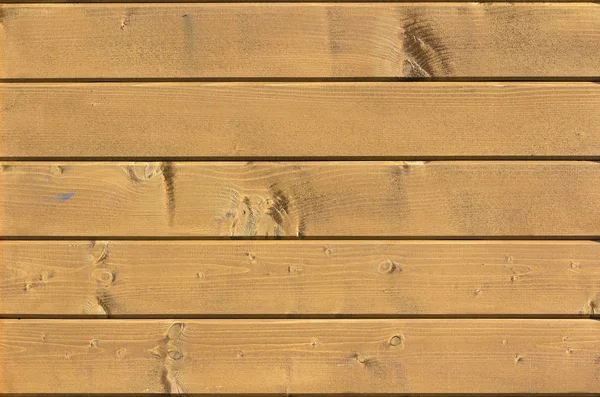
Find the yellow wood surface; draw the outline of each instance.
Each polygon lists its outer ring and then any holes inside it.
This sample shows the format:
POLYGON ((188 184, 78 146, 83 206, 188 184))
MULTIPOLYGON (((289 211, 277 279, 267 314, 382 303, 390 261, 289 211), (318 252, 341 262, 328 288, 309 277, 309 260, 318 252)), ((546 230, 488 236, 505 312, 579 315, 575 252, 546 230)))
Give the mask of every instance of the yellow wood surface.
POLYGON ((126 163, 122 162, 4 162, 0 174, 0 234, 7 236, 240 236, 272 237, 401 236, 440 236, 459 237, 482 236, 600 236, 600 164, 595 162, 507 161, 415 161, 410 162, 199 162, 126 163))
POLYGON ((0 78, 208 78, 353 77, 575 77, 600 76, 600 5, 592 3, 330 3, 234 4, 10 4, 1 6, 0 63, 0 78))
POLYGON ((388 156, 421 158, 431 156, 598 156, 600 149, 600 85, 592 83, 410 83, 214 83, 0 84, 0 97, 5 105, 0 108, 0 157, 177 157, 267 157, 388 156))
POLYGON ((594 315, 600 304, 600 242, 465 241, 325 241, 318 241, 44 241, 0 241, 0 315, 121 316, 164 315, 171 316, 220 316, 338 315, 349 316, 458 315, 580 316, 594 315))
POLYGON ((64 395, 68 394, 117 395, 189 394, 194 395, 507 395, 600 393, 600 188, 600 141, 600 48, 600 3, 335 2, 183 3, 169 0, 54 4, 55 0, 25 5, 8 0, 0 8, 0 395, 64 395))
POLYGON ((586 320, 252 320, 1 320, 0 325, 0 358, 2 362, 0 392, 19 393, 186 393, 270 393, 282 395, 293 393, 531 393, 600 392, 598 357, 600 353, 600 322, 586 320))

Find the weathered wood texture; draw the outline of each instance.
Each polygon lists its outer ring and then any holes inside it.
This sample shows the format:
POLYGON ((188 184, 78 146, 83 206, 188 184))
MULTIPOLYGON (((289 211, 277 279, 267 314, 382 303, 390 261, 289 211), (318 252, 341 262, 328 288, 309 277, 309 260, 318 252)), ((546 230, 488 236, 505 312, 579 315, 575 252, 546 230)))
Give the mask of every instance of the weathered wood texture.
POLYGON ((445 242, 363 241, 243 241, 170 241, 166 242, 98 241, 22 242, 0 241, 0 315, 104 315, 123 316, 156 315, 185 316, 236 315, 436 315, 594 315, 600 304, 600 242, 487 242, 449 241, 445 242))
POLYGON ((600 392, 600 322, 588 320, 391 320, 160 320, 2 320, 0 324, 2 379, 0 392, 23 393, 77 392, 114 393, 278 393, 337 393, 360 392, 403 393, 475 393, 538 392, 553 393, 600 392))
POLYGON ((600 164, 593 162, 480 161, 428 162, 175 162, 157 163, 83 162, 48 163, 4 162, 0 176, 0 236, 269 236, 313 236, 433 236, 600 236, 600 164))
POLYGON ((211 78, 240 77, 405 77, 600 76, 600 5, 591 3, 551 4, 469 3, 279 4, 144 4, 4 5, 0 8, 2 33, 0 39, 3 56, 0 60, 0 78, 174 78, 207 77, 211 78))
POLYGON ((218 83, 0 84, 0 96, 5 104, 0 109, 0 157, 137 157, 150 156, 245 157, 401 156, 419 158, 432 156, 600 156, 600 85, 592 83, 412 83, 218 83))

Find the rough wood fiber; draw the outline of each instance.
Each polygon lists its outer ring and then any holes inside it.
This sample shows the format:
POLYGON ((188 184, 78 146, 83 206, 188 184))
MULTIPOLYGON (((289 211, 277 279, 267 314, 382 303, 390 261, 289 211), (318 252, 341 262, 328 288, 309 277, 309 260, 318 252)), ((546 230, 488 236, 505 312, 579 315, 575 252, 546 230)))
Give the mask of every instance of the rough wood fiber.
POLYGON ((70 393, 74 392, 115 393, 272 393, 285 395, 291 393, 533 393, 600 392, 600 322, 587 320, 211 320, 2 320, 0 324, 0 357, 3 373, 0 392, 23 393, 70 393))
POLYGON ((0 63, 0 78, 187 78, 268 77, 421 77, 568 76, 600 76, 600 5, 591 3, 552 4, 468 3, 290 4, 135 4, 3 5, 0 10, 2 32, 0 42, 3 53, 0 63))
POLYGON ((127 157, 160 156, 234 157, 402 156, 420 158, 429 156, 599 156, 600 145, 600 85, 591 83, 185 83, 33 84, 0 84, 0 96, 6 105, 0 109, 0 157, 127 157))
POLYGON ((0 315, 107 315, 120 316, 163 315, 173 316, 246 315, 418 315, 594 315, 600 304, 600 242, 487 242, 449 241, 445 242, 363 241, 243 241, 206 242, 202 241, 44 241, 0 242, 0 315))
POLYGON ((173 162, 155 163, 87 162, 5 162, 0 173, 0 236, 242 236, 296 237, 341 236, 600 236, 600 164, 592 162, 479 161, 432 162, 173 162))

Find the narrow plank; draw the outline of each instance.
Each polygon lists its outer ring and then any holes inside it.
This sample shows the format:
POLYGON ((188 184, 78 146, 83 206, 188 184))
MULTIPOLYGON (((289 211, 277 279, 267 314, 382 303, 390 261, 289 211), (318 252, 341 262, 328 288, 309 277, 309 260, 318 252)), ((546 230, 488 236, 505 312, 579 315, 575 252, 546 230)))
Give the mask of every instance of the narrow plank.
POLYGON ((0 95, 6 105, 0 108, 0 157, 179 157, 295 157, 403 156, 417 158, 451 156, 599 156, 600 146, 600 85, 591 83, 187 83, 27 84, 0 84, 0 95))
POLYGON ((0 314, 16 316, 44 315, 135 316, 149 315, 176 316, 253 315, 273 316, 294 314, 307 315, 465 315, 580 316, 595 315, 600 303, 600 243, 585 241, 538 242, 430 241, 218 241, 2 241, 0 245, 0 314))
POLYGON ((2 320, 0 324, 0 358, 3 372, 0 393, 23 393, 270 393, 282 395, 293 393, 571 393, 600 392, 600 322, 589 320, 176 320, 2 320))
POLYGON ((579 236, 592 237, 600 235, 600 164, 594 162, 484 161, 476 162, 456 161, 422 162, 168 162, 159 163, 91 162, 4 162, 0 176, 0 236, 255 236, 261 237, 377 236, 431 237, 450 236, 579 236))
POLYGON ((241 4, 9 4, 1 6, 2 33, 0 43, 4 55, 0 63, 0 78, 202 78, 395 77, 490 77, 497 76, 578 77, 600 76, 600 14, 596 3, 555 4, 467 3, 400 3, 332 4, 322 3, 241 4))

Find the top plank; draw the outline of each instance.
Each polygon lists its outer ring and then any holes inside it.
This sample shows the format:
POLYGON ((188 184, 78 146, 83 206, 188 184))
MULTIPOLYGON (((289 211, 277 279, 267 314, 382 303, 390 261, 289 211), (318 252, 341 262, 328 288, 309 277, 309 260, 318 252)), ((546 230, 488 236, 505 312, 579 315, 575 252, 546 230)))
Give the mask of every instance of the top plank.
POLYGON ((216 78, 406 78, 600 77, 600 5, 591 3, 552 4, 464 3, 279 3, 275 4, 239 3, 235 4, 36 4, 4 5, 0 7, 0 48, 4 49, 0 62, 0 78, 13 79, 216 78))

